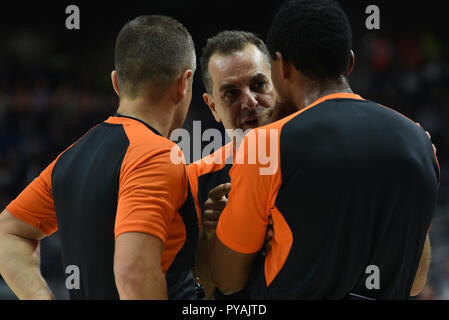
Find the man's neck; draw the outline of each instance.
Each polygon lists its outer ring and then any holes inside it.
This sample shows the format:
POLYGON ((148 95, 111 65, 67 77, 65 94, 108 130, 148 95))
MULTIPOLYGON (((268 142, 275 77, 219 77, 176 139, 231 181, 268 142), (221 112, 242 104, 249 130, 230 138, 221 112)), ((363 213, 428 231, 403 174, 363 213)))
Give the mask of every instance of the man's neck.
POLYGON ((345 77, 341 76, 338 80, 326 83, 319 85, 311 85, 306 88, 303 87, 293 92, 297 93, 293 98, 297 106, 301 109, 311 104, 317 100, 325 96, 336 93, 344 92, 349 93, 353 93, 351 88, 345 77))
POLYGON ((152 127, 159 132, 162 136, 167 137, 170 133, 170 131, 173 125, 174 113, 173 115, 174 108, 170 108, 165 104, 160 102, 156 103, 152 103, 142 99, 138 99, 134 100, 126 100, 120 101, 120 105, 117 111, 120 115, 132 117, 142 121, 152 127))

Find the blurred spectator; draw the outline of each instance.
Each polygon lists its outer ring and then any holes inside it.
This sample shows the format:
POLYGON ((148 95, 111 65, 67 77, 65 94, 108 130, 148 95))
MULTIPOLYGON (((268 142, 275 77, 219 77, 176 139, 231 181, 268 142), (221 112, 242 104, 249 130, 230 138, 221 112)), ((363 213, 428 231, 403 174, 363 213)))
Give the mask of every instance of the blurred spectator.
POLYGON ((381 38, 375 38, 370 45, 370 51, 372 52, 371 61, 372 67, 376 70, 381 71, 385 70, 390 67, 392 60, 392 50, 391 43, 389 39, 381 38))

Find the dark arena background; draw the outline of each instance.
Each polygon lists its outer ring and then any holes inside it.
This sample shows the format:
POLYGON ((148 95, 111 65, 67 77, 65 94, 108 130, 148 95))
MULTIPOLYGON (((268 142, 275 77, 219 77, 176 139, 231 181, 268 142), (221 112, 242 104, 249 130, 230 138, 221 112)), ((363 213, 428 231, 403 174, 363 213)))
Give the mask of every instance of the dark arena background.
MULTIPOLYGON (((172 16, 185 25, 192 35, 199 56, 207 38, 223 30, 244 30, 254 32, 264 39, 274 15, 283 1, 210 0, 206 1, 180 0, 152 0, 148 1, 95 2, 79 1, 47 1, 2 3, 0 13, 0 205, 2 209, 61 152, 95 124, 107 118, 118 106, 118 99, 113 91, 110 79, 113 62, 115 38, 121 28, 127 21, 144 14, 160 14, 172 16), (80 10, 80 30, 66 29, 66 8, 70 5, 77 5, 80 10)), ((341 5, 347 13, 353 29, 353 48, 356 58, 355 69, 349 80, 354 91, 364 97, 395 109, 419 123, 429 132, 436 147, 441 169, 441 182, 439 204, 431 227, 432 259, 427 285, 417 299, 428 300, 449 300, 449 38, 447 28, 447 12, 440 2, 390 1, 355 1, 341 0, 341 5), (380 11, 380 29, 369 30, 365 23, 369 15, 365 11, 368 5, 377 5, 380 11)), ((42 271, 57 299, 68 299, 64 284, 65 276, 60 257, 58 237, 58 232, 42 241, 42 271)), ((214 127, 222 129, 215 121, 202 99, 203 87, 198 69, 195 75, 192 103, 184 127, 191 131, 193 120, 200 120, 203 130, 214 127)), ((0 299, 17 299, 4 282, 0 279, 0 299)))

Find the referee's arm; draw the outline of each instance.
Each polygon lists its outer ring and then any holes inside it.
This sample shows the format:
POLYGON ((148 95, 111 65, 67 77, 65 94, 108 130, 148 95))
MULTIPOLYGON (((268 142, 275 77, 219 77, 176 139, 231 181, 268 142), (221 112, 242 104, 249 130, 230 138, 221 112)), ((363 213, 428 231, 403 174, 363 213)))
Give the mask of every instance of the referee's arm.
POLYGON ((431 249, 430 242, 428 234, 427 234, 424 245, 419 264, 411 291, 410 295, 415 296, 419 294, 422 290, 425 285, 428 272, 430 263, 431 255, 431 249))
POLYGON ((40 266, 40 259, 39 240, 47 235, 30 225, 16 218, 5 209, 0 215, 0 273, 7 284, 19 299, 32 300, 42 300, 55 299, 41 273, 40 266))
MULTIPOLYGON (((430 264, 431 254, 431 248, 429 236, 427 233, 419 264, 412 287, 410 294, 410 296, 416 296, 421 292, 425 285, 430 264)), ((435 158, 435 167, 437 171, 438 179, 438 186, 440 179, 440 168, 437 156, 437 151, 435 146, 432 142, 430 133, 428 131, 424 131, 430 140, 432 144, 433 151, 435 158)), ((422 126, 418 123, 415 123, 420 127, 422 126)))
POLYGON ((114 261, 114 273, 117 287, 121 300, 135 300, 140 299, 163 300, 167 299, 167 286, 164 273, 161 267, 161 259, 164 243, 158 238, 148 234, 137 232, 128 232, 120 235, 116 238, 114 261))
POLYGON ((213 242, 209 258, 210 268, 213 281, 223 294, 229 295, 241 291, 245 287, 248 282, 254 266, 254 262, 258 252, 249 254, 240 253, 231 249, 224 244, 213 234, 211 241, 213 242))
POLYGON ((55 299, 41 273, 40 266, 40 259, 39 240, 53 233, 58 229, 51 190, 51 175, 55 162, 55 160, 13 200, 0 215, 0 273, 10 288, 19 299, 34 300, 40 300, 55 299))

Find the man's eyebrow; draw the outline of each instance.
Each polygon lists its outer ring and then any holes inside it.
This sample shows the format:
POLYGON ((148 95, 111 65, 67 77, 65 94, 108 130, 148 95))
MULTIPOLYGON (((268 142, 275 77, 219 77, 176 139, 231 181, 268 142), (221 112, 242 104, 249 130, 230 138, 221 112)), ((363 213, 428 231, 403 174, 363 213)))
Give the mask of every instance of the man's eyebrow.
POLYGON ((257 81, 260 80, 268 80, 269 78, 263 73, 259 73, 257 74, 251 78, 251 82, 257 81))
POLYGON ((238 88, 233 84, 224 84, 220 87, 219 92, 223 92, 230 89, 233 89, 238 88))

